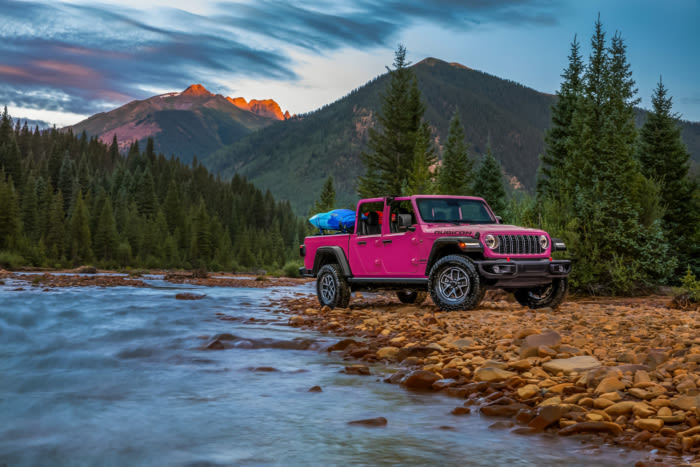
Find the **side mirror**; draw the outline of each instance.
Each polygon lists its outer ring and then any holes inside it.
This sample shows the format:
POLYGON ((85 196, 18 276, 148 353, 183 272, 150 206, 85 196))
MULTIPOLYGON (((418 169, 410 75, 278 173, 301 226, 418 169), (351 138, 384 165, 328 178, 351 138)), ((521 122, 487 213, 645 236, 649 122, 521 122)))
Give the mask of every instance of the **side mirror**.
POLYGON ((411 214, 397 214, 398 228, 399 231, 414 231, 415 227, 412 226, 412 218, 411 214))
POLYGON ((496 216, 497 223, 502 224, 503 222, 502 217, 500 216, 496 216))

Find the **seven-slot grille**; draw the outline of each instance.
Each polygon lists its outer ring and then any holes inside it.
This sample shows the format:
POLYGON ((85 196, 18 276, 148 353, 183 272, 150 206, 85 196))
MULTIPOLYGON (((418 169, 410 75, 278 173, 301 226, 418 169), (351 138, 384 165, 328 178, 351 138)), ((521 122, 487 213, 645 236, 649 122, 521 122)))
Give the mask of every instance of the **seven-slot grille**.
POLYGON ((541 248, 539 241, 539 235, 495 235, 498 239, 498 246, 495 250, 496 253, 509 255, 510 254, 540 254, 545 252, 545 250, 541 248))

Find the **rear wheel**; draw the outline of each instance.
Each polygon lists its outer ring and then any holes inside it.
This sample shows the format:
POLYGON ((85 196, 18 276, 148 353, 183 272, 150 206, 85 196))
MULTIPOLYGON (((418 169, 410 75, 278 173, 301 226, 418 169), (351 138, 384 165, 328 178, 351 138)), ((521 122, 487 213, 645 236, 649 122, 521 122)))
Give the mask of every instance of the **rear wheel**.
POLYGON ((338 265, 334 264, 326 264, 320 268, 317 277, 317 297, 321 306, 327 306, 331 308, 347 308, 350 298, 350 289, 346 280, 340 273, 338 265))
POLYGON ((427 292, 417 291, 399 291, 396 293, 398 298, 402 303, 409 304, 416 304, 420 305, 427 297, 427 292))
POLYGON ((429 277, 429 292, 434 303, 443 310, 447 311, 456 310, 469 310, 476 306, 483 296, 480 278, 473 263, 466 257, 459 255, 450 255, 438 260, 431 269, 429 277))
POLYGON ((522 306, 526 306, 532 309, 548 307, 555 309, 563 302, 566 297, 568 290, 568 278, 558 278, 553 280, 551 284, 543 286, 526 289, 518 289, 513 292, 516 299, 522 306))

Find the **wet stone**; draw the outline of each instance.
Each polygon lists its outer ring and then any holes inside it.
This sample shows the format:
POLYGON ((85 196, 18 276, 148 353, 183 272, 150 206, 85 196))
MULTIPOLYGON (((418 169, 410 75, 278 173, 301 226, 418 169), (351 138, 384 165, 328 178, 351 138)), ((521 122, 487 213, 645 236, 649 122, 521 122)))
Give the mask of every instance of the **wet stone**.
POLYGON ((388 423, 387 419, 383 417, 378 417, 374 418, 366 419, 352 421, 348 422, 348 425, 359 425, 371 427, 379 427, 386 426, 388 423))

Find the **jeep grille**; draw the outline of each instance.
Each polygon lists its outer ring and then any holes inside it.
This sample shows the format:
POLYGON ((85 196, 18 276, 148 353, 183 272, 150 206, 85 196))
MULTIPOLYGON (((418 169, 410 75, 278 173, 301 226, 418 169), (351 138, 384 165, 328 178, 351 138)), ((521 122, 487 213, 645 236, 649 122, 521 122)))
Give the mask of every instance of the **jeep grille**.
POLYGON ((506 255, 529 254, 539 254, 544 253, 545 250, 540 247, 538 235, 497 235, 499 243, 495 251, 496 253, 506 255))

